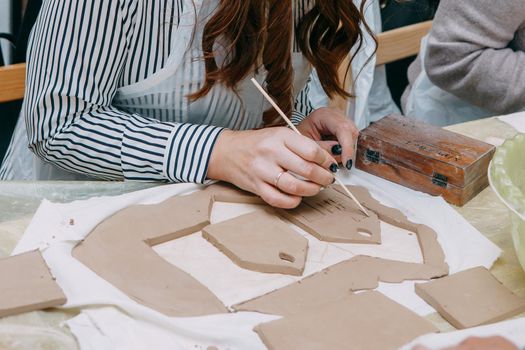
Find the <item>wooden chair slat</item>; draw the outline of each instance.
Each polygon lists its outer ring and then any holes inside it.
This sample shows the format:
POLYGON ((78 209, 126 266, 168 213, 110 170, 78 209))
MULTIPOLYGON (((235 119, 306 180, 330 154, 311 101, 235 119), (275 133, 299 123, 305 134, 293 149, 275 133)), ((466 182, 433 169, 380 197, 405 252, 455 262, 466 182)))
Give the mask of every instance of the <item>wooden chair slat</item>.
POLYGON ((25 87, 25 80, 26 64, 22 63, 23 64, 16 64, 0 67, 0 103, 13 101, 23 99, 24 95, 25 87))

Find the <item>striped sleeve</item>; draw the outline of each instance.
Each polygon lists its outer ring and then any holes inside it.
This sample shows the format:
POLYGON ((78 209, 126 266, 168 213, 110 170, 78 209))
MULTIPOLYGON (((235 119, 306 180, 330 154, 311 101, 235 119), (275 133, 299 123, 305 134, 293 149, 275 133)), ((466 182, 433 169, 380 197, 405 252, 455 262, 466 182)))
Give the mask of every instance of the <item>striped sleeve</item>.
POLYGON ((82 1, 66 0, 49 0, 44 2, 32 34, 28 54, 28 63, 26 97, 24 109, 30 146, 34 153, 44 160, 67 170, 99 178, 114 180, 121 179, 153 181, 205 182, 208 162, 214 144, 221 130, 217 127, 163 122, 116 109, 111 104, 129 52, 137 14, 142 6, 138 1, 127 0, 115 1, 91 0, 82 1))
POLYGON ((309 97, 310 93, 310 89, 311 79, 309 78, 305 86, 298 95, 295 100, 294 105, 294 109, 292 113, 292 116, 291 120, 294 125, 298 124, 314 111, 314 109, 311 102, 309 97))

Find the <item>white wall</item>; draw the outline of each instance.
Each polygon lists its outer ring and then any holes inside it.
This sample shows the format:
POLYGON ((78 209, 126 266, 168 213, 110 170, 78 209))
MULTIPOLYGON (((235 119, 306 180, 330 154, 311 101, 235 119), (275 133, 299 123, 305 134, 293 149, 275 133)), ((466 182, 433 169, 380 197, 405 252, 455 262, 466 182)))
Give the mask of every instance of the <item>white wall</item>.
MULTIPOLYGON (((5 33, 12 33, 11 12, 11 0, 0 0, 0 32, 5 33)), ((11 56, 11 47, 9 43, 4 40, 1 40, 2 46, 2 51, 4 54, 4 58, 6 58, 8 63, 10 62, 11 56)))

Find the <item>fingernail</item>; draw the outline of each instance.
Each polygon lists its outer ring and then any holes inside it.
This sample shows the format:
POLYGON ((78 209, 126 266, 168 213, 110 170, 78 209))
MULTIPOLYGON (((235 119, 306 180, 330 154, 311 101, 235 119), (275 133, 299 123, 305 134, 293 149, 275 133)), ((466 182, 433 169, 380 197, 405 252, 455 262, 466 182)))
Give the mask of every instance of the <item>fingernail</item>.
POLYGON ((338 165, 336 163, 332 163, 330 166, 330 171, 334 173, 336 173, 338 170, 338 165))
POLYGON ((333 185, 336 181, 335 177, 334 176, 332 183, 333 185))
POLYGON ((346 168, 349 170, 351 170, 353 166, 353 160, 349 159, 351 160, 348 160, 346 164, 346 168))
POLYGON ((342 148, 340 144, 335 144, 337 145, 334 145, 331 149, 332 154, 337 156, 342 154, 342 148))

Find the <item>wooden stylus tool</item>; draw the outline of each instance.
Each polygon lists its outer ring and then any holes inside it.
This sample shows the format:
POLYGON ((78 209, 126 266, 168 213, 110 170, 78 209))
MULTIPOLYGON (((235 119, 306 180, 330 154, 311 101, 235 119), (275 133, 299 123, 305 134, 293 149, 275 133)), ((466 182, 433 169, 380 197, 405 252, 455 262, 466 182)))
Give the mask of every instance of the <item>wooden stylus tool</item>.
MULTIPOLYGON (((262 94, 266 99, 275 109, 293 131, 300 135, 300 132, 285 114, 270 96, 258 82, 253 77, 251 80, 252 82, 262 94)), ((367 211, 360 203, 357 199, 340 179, 336 175, 335 177, 336 182, 342 187, 345 192, 356 204, 365 215, 369 216, 367 211)))

